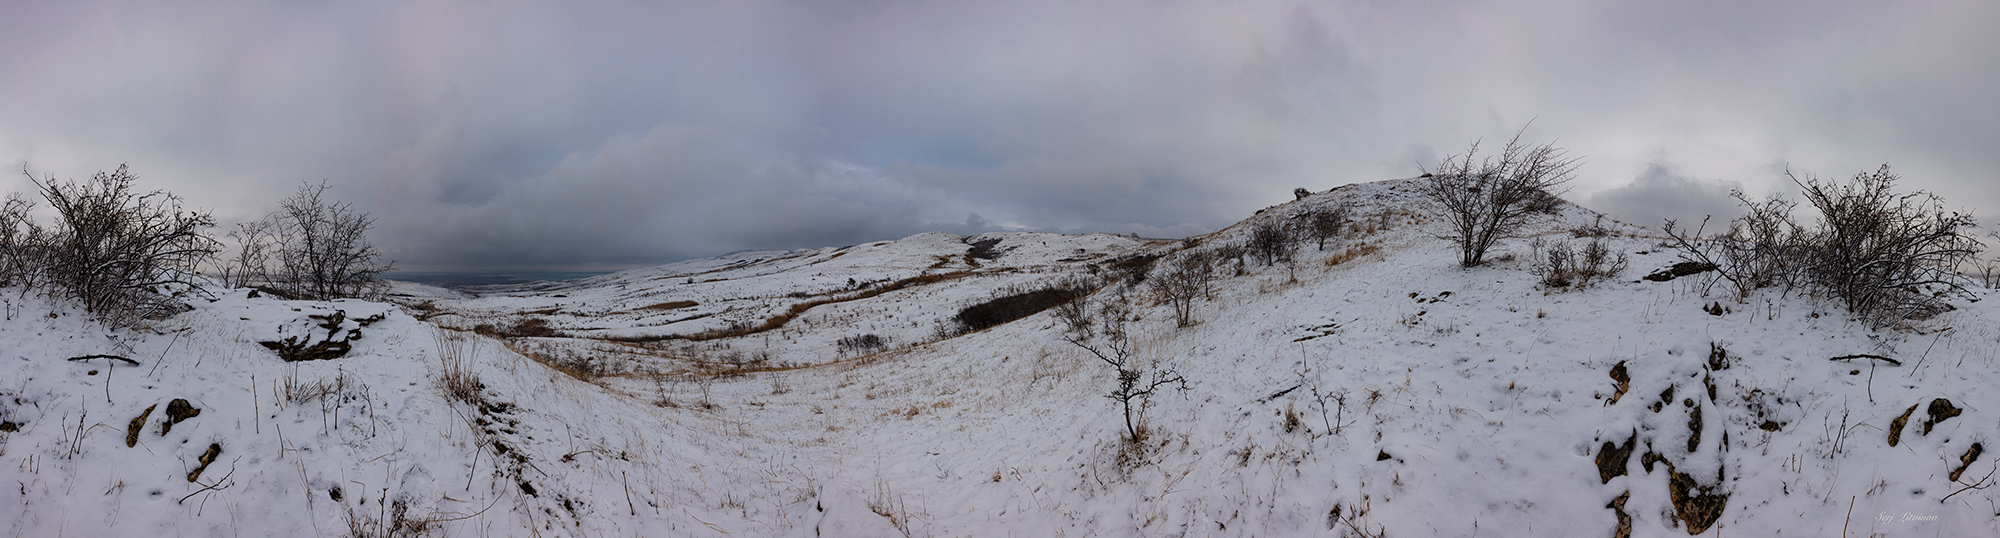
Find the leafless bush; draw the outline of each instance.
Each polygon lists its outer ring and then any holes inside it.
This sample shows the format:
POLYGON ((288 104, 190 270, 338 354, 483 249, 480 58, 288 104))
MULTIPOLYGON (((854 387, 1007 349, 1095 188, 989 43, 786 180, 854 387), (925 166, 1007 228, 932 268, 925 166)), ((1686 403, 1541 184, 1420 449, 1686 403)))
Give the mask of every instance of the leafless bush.
POLYGON ((1580 163, 1578 158, 1568 157, 1566 151, 1548 144, 1536 146, 1524 145, 1518 132, 1505 146, 1498 158, 1490 157, 1475 162, 1479 144, 1475 142, 1466 153, 1446 157, 1418 183, 1420 192, 1433 202, 1430 212, 1449 226, 1440 237, 1457 243, 1461 254, 1461 267, 1473 267, 1483 263, 1485 253, 1499 240, 1513 237, 1531 214, 1551 212, 1560 206, 1560 200, 1552 191, 1571 180, 1580 163))
POLYGON ((1943 300, 1947 295, 1963 293, 1966 279, 1955 272, 1975 259, 1984 246, 1968 234, 1975 224, 1971 216, 1943 210, 1941 198, 1923 191, 1907 194, 1894 193, 1895 176, 1886 164, 1873 173, 1860 173, 1844 184, 1791 176, 1822 218, 1811 228, 1800 227, 1790 218, 1794 204, 1776 195, 1757 203, 1739 193, 1736 198, 1749 209, 1744 217, 1732 221, 1728 234, 1703 240, 1700 227, 1690 233, 1668 220, 1666 230, 1679 252, 1690 261, 1714 265, 1720 277, 1733 283, 1739 297, 1757 288, 1779 286, 1788 290, 1805 283, 1842 301, 1852 312, 1879 325, 1899 320, 1926 317, 1950 308, 1943 300))
POLYGON ((257 222, 241 224, 231 235, 238 241, 238 253, 228 266, 239 284, 259 280, 265 281, 296 297, 323 300, 364 295, 379 273, 391 270, 391 264, 382 262, 380 253, 365 237, 373 223, 372 216, 355 211, 348 203, 327 201, 323 196, 330 187, 323 183, 302 185, 294 195, 280 203, 280 209, 257 222))
POLYGON ((1210 254, 1206 251, 1188 250, 1171 262, 1156 276, 1150 279, 1151 289, 1161 301, 1169 304, 1174 309, 1176 322, 1179 327, 1188 327, 1195 324, 1193 313, 1195 301, 1211 294, 1214 270, 1210 254))
POLYGON ((1246 272, 1245 261, 1247 250, 1242 244, 1226 244, 1214 249, 1211 262, 1218 265, 1232 265, 1232 275, 1240 276, 1246 272))
POLYGON ((1580 251, 1566 242, 1545 243, 1540 240, 1536 241, 1535 248, 1539 254, 1535 264, 1530 269, 1531 273, 1541 277, 1540 283, 1546 287, 1584 289, 1597 282, 1614 277, 1629 265, 1629 258, 1625 253, 1613 251, 1599 239, 1594 239, 1584 244, 1580 251))
MULTIPOLYGON (((160 191, 140 195, 132 189, 136 178, 123 164, 114 173, 97 173, 85 182, 41 180, 28 176, 60 218, 57 226, 40 235, 39 243, 14 252, 37 254, 47 280, 81 303, 88 310, 116 323, 177 312, 184 307, 168 291, 174 287, 199 290, 190 280, 201 263, 217 252, 217 242, 202 231, 214 225, 209 213, 183 211, 179 197, 160 191)), ((10 198, 7 209, 25 216, 26 203, 10 198)), ((36 236, 31 225, 24 236, 36 236)))
POLYGON ((1144 439, 1144 426, 1134 421, 1135 401, 1141 409, 1161 387, 1176 386, 1182 390, 1187 390, 1186 379, 1174 368, 1148 364, 1135 358, 1128 328, 1131 311, 1130 304, 1122 294, 1123 287, 1108 287, 1121 293, 1095 301, 1087 299, 1072 301, 1056 307, 1055 311, 1064 329, 1065 340, 1093 355, 1112 367, 1116 376, 1115 387, 1105 396, 1120 403, 1124 414, 1127 441, 1136 443, 1144 439))
POLYGON ((1977 270, 1982 286, 1988 289, 2000 289, 2000 260, 1987 260, 1980 262, 1977 266, 1977 270))
POLYGON ((1290 262, 1295 248, 1292 239, 1292 233, 1281 221, 1267 220, 1257 224, 1252 228, 1250 240, 1247 244, 1249 254, 1263 265, 1270 265, 1281 262, 1290 262))
POLYGON ((25 289, 34 286, 38 268, 42 266, 43 245, 47 244, 43 229, 34 221, 30 214, 35 202, 19 193, 12 193, 4 201, 0 201, 0 287, 20 285, 25 289))
POLYGON ((283 230, 278 220, 268 218, 256 221, 236 223, 237 229, 227 235, 237 246, 236 253, 222 267, 220 275, 225 286, 235 288, 245 288, 267 282, 273 273, 271 258, 274 250, 290 239, 282 235, 283 230))
POLYGON ((1322 206, 1312 211, 1305 219, 1305 230, 1317 242, 1317 250, 1324 250, 1326 239, 1338 237, 1342 229, 1348 221, 1348 208, 1343 204, 1338 205, 1322 206))
POLYGON ((866 355, 880 352, 886 349, 888 345, 887 340, 876 334, 872 333, 840 338, 836 343, 837 352, 842 355, 866 355))
POLYGON ((1820 211, 1823 220, 1810 237, 1806 275, 1846 303, 1850 311, 1881 321, 1926 317, 1948 308, 1941 297, 1947 293, 1963 293, 1962 279, 1953 271, 1976 257, 1984 246, 1967 233, 1976 225, 1970 215, 1944 211, 1941 198, 1921 190, 1904 196, 1892 191, 1898 178, 1886 164, 1873 173, 1860 173, 1844 184, 1820 181, 1809 177, 1802 183, 1804 196, 1820 211))

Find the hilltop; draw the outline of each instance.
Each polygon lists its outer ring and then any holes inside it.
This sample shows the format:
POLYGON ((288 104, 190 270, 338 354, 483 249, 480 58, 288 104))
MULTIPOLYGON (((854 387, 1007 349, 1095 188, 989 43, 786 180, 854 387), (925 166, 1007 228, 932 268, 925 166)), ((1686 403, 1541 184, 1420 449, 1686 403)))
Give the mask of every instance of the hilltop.
POLYGON ((1877 328, 1822 297, 1769 290, 1729 298, 1694 275, 1658 282, 1640 277, 1681 261, 1658 234, 1566 203, 1499 247, 1485 266, 1464 270, 1429 222, 1409 179, 1343 186, 1266 209, 1226 229, 1186 240, 1024 233, 920 236, 844 247, 745 252, 569 281, 455 290, 398 283, 385 301, 290 301, 244 289, 213 289, 187 312, 131 330, 109 330, 70 305, 10 288, 0 331, 0 448, 8 535, 1000 536, 1404 536, 1955 535, 2000 534, 1994 455, 1981 455, 1996 428, 2000 312, 1979 288, 1936 317, 1877 328), (1127 442, 1111 367, 1069 342, 1054 310, 979 328, 964 325, 966 308, 1058 288, 1129 305, 1130 352, 1148 371, 1179 371, 1187 389, 1164 389, 1139 407, 1144 439, 1127 442), (1601 242, 1631 261, 1626 271, 1584 288, 1546 286, 1533 272, 1540 244, 1601 242), (1288 223, 1343 206, 1352 223, 1323 247, 1301 239, 1289 264, 1229 253, 1267 224, 1288 223), (1216 257, 1216 273, 1183 327, 1147 282, 1196 252, 1216 257))

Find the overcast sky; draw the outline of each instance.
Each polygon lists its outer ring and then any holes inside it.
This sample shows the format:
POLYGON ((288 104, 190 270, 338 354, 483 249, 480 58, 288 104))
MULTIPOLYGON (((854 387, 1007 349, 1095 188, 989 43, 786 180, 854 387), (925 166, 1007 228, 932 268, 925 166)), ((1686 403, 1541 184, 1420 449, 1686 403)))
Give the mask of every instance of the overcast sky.
POLYGON ((75 179, 128 162, 146 188, 169 189, 228 223, 264 214, 302 182, 329 181, 332 195, 376 216, 375 241, 406 270, 613 269, 754 249, 848 245, 930 231, 1034 230, 1103 231, 1171 238, 1214 230, 1291 197, 1290 190, 1403 177, 1482 136, 1491 143, 1527 125, 1526 139, 1559 144, 1588 159, 1567 198, 1639 224, 1731 211, 1730 188, 1761 194, 1787 186, 1784 168, 1838 179, 1891 162, 1909 187, 1936 190, 1952 207, 2000 212, 2000 2, 1681 0, 1234 2, 1170 0, 519 2, 409 2, 9 2, 0 7, 0 159, 17 171, 0 189, 26 190, 18 170, 75 179))

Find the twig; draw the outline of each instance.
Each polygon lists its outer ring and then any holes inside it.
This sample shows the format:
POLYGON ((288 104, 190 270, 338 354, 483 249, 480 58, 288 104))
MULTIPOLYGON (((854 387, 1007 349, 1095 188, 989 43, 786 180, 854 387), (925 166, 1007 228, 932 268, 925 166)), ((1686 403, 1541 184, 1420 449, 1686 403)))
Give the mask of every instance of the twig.
POLYGON ((1982 490, 1992 486, 1993 484, 1987 482, 1995 473, 1995 471, 2000 471, 2000 465, 1996 465, 1994 471, 1989 471, 1988 475, 1975 482, 1948 495, 1941 499, 1940 502, 1942 504, 1951 497, 1967 490, 1977 489, 1982 490))
POLYGON ((1910 375, 1914 376, 1923 363, 1927 358, 1928 354, 1935 346, 1944 333, 1952 330, 1956 327, 1949 327, 1936 331, 1937 336, 1935 336, 1932 344, 1928 346, 1918 362, 1913 368, 1910 375))
POLYGON ((1835 357, 1828 359, 1831 361, 1859 359, 1872 359, 1880 361, 1884 361, 1896 366, 1900 366, 1902 362, 1878 355, 1864 354, 1857 354, 1851 355, 1835 357))
POLYGON ((123 361, 135 366, 141 365, 138 361, 126 357, 111 355, 99 354, 97 355, 92 355, 69 358, 68 361, 81 361, 95 359, 113 359, 123 361))
POLYGON ((1850 505, 1848 509, 1847 514, 1843 522, 1843 530, 1842 537, 1844 538, 1847 536, 1848 524, 1851 519, 1852 508, 1856 497, 1851 496, 1850 501, 1850 505))
POLYGON ((185 503, 183 502, 193 496, 208 491, 226 489, 227 485, 223 485, 233 474, 236 469, 235 461, 240 460, 240 456, 236 460, 232 460, 232 466, 230 471, 223 477, 219 478, 212 484, 204 484, 203 488, 187 495, 178 500, 177 504, 185 503))

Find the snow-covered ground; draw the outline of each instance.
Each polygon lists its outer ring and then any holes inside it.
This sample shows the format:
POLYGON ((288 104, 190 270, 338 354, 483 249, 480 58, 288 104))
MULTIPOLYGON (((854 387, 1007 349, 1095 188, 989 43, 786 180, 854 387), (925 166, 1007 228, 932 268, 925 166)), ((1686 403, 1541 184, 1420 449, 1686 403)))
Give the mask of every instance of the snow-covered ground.
MULTIPOLYGON (((1988 536, 2000 533, 1995 453, 1960 461, 1999 432, 1999 301, 1957 301, 1958 310, 1898 328, 1871 330, 1822 298, 1764 292, 1742 300, 1703 294, 1695 276, 1659 283, 1637 278, 1678 260, 1648 230, 1613 224, 1609 241, 1633 260, 1623 275, 1583 291, 1544 290, 1530 273, 1528 240, 1504 242, 1489 266, 1462 271, 1450 246, 1432 236, 1405 181, 1351 185, 1273 208, 1198 241, 1150 241, 1109 235, 935 234, 840 248, 741 253, 585 279, 464 293, 404 284, 391 290, 394 303, 289 301, 224 289, 186 313, 132 330, 110 331, 64 303, 6 288, 0 331, 0 463, 0 531, 10 536, 217 535, 239 536, 388 535, 421 527, 433 536, 545 536, 1616 536, 1623 520, 1632 536, 1724 535, 1745 536, 1988 536), (1189 388, 1160 392, 1142 412, 1149 432, 1143 448, 1125 444, 1111 368, 1064 340, 1052 312, 956 337, 945 322, 966 305, 1069 277, 1113 274, 1118 260, 1243 242, 1253 225, 1337 202, 1351 205, 1357 228, 1321 250, 1303 243, 1297 264, 1223 269, 1192 327, 1175 327, 1171 309, 1136 287, 1132 341, 1139 361, 1182 372, 1189 388), (331 339, 352 345, 340 359, 286 362, 260 342, 290 339, 304 347, 331 339), (479 379, 474 397, 452 396, 440 380, 455 359, 479 379), (839 340, 873 333, 888 343, 882 352, 841 350, 839 340), (1962 413, 1931 425, 1930 410, 1940 398, 1962 413), (200 413, 164 427, 177 398, 200 413), (1857 354, 1888 356, 1901 362, 1830 359, 1857 354), (138 361, 66 359, 102 353, 138 361), (1887 439, 1913 405, 1894 448, 1887 439)), ((1566 240, 1595 215, 1575 206, 1532 227, 1546 241, 1566 240)))

